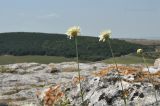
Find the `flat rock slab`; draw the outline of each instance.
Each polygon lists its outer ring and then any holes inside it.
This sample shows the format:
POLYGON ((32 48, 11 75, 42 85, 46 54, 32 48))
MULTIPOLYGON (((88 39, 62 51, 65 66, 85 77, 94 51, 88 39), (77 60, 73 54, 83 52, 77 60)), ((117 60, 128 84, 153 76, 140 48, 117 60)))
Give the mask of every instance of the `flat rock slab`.
MULTIPOLYGON (((70 100, 72 105, 80 106, 81 100, 78 95, 80 91, 79 85, 72 85, 73 78, 78 76, 77 71, 77 64, 74 62, 65 62, 61 63, 42 64, 36 63, 21 63, 5 65, 0 66, 0 103, 4 105, 9 104, 20 106, 31 103, 36 106, 37 102, 39 102, 39 98, 37 98, 36 91, 43 91, 48 88, 57 84, 61 84, 63 89, 67 89, 68 87, 67 95, 70 100)), ((85 77, 85 81, 83 81, 83 89, 85 92, 85 101, 89 102, 88 106, 109 106, 107 105, 119 106, 119 104, 123 104, 123 100, 121 97, 121 83, 118 81, 112 80, 118 77, 117 73, 113 70, 103 77, 97 77, 92 75, 93 72, 97 72, 101 70, 111 66, 103 63, 80 63, 81 76, 85 77)), ((136 82, 132 83, 127 81, 133 81, 135 76, 132 74, 121 76, 124 80, 122 82, 124 89, 130 90, 128 98, 128 104, 133 106, 137 106, 138 101, 140 101, 147 105, 154 104, 155 102, 153 87, 151 83, 145 82, 147 83, 136 82)), ((157 92, 158 101, 160 99, 160 92, 157 92)), ((142 65, 134 65, 133 63, 132 67, 138 67, 142 65)), ((158 72, 155 68, 151 71, 158 72)), ((156 81, 160 81, 158 77, 156 81)), ((144 67, 143 71, 147 70, 144 67)), ((121 66, 126 66, 125 64, 121 66)), ((152 69, 154 67, 149 67, 152 69)))

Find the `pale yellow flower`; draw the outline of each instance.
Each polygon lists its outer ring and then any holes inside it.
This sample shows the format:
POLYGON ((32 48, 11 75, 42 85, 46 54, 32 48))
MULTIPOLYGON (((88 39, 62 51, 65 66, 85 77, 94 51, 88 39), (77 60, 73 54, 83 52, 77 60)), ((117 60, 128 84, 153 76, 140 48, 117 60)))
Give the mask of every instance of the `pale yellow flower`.
POLYGON ((69 28, 66 33, 69 38, 72 39, 70 38, 75 37, 79 35, 80 33, 80 27, 78 26, 74 26, 70 28, 69 28))
POLYGON ((99 41, 103 41, 104 42, 108 39, 110 38, 111 34, 111 30, 109 30, 101 32, 99 37, 99 41))
POLYGON ((137 54, 142 54, 143 50, 141 49, 137 49, 137 54))

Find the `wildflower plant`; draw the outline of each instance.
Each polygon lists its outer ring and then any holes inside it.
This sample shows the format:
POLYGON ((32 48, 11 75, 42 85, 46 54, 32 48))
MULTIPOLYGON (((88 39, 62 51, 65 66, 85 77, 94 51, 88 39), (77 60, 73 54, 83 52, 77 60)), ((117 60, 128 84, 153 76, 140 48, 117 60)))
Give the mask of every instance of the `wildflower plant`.
POLYGON ((80 95, 82 100, 82 104, 84 102, 83 95, 84 95, 81 83, 81 75, 79 67, 79 59, 78 46, 77 47, 78 44, 77 37, 80 33, 80 27, 78 26, 74 26, 70 28, 69 28, 66 33, 66 35, 70 38, 68 39, 72 39, 72 37, 75 41, 76 54, 77 60, 78 74, 78 78, 80 86, 80 95))
POLYGON ((155 86, 153 82, 151 73, 150 72, 149 67, 146 61, 144 54, 143 49, 137 49, 137 54, 142 56, 142 61, 143 59, 144 64, 146 67, 148 71, 149 75, 148 79, 151 84, 153 85, 155 98, 156 100, 156 104, 158 105, 157 95, 156 90, 154 86, 155 86))
POLYGON ((123 95, 123 98, 125 106, 126 106, 127 102, 126 104, 126 98, 127 98, 124 94, 124 90, 122 82, 122 79, 120 77, 120 72, 119 72, 117 63, 114 55, 112 47, 110 41, 111 34, 111 30, 109 30, 101 32, 99 37, 99 41, 106 42, 108 42, 109 47, 111 52, 112 58, 113 56, 114 63, 116 67, 116 71, 117 70, 120 81, 123 94, 122 92, 123 95))
POLYGON ((41 92, 37 91, 36 94, 37 98, 40 100, 40 104, 44 106, 53 106, 61 101, 61 100, 64 96, 64 94, 61 89, 61 86, 60 85, 56 85, 54 86, 49 88, 44 90, 44 91, 41 92))

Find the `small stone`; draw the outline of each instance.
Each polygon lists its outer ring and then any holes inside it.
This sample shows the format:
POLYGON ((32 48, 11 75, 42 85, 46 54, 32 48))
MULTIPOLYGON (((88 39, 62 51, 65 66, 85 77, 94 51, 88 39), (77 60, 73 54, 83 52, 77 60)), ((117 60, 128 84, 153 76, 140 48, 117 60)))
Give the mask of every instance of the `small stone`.
POLYGON ((144 96, 144 94, 142 93, 138 96, 141 98, 145 97, 144 96))

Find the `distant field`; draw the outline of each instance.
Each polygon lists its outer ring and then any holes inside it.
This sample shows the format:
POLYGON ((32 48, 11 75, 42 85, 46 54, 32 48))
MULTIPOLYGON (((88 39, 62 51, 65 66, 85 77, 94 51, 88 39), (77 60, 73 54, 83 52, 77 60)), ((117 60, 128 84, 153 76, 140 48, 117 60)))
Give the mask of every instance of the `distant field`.
POLYGON ((53 56, 12 56, 9 55, 5 56, 0 56, 0 62, 1 66, 3 64, 11 64, 16 63, 31 62, 43 63, 45 64, 52 63, 57 63, 62 62, 66 61, 64 62, 70 61, 74 61, 74 59, 70 58, 59 57, 53 56))
MULTIPOLYGON (((6 64, 20 63, 27 62, 34 62, 46 64, 51 63, 57 63, 64 62, 75 61, 75 59, 73 58, 55 57, 57 56, 12 56, 9 55, 5 56, 0 56, 0 63, 1 65, 6 64)), ((125 55, 127 56, 120 57, 116 57, 117 63, 124 64, 131 64, 142 63, 142 61, 141 57, 130 55, 125 55)), ((104 60, 101 62, 104 62, 108 64, 113 63, 113 58, 111 58, 109 59, 104 60)), ((147 58, 147 62, 150 64, 153 64, 154 63, 154 59, 151 59, 147 58)), ((88 61, 80 61, 83 62, 90 62, 88 61)))
MULTIPOLYGON (((131 55, 127 55, 125 56, 117 57, 115 58, 117 62, 117 63, 122 64, 134 64, 143 63, 142 58, 138 56, 131 55)), ((146 58, 147 63, 151 65, 152 64, 153 64, 155 60, 150 58, 146 58)), ((110 64, 108 63, 113 63, 113 58, 108 59, 102 61, 104 62, 107 63, 110 64)))

